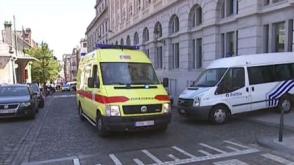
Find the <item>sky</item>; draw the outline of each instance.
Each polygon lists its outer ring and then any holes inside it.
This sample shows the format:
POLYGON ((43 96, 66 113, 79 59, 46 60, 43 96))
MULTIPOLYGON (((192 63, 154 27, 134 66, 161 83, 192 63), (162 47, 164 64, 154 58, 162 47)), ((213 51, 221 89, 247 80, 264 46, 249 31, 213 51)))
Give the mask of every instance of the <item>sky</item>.
POLYGON ((16 29, 21 31, 22 27, 27 28, 31 28, 32 32, 32 36, 35 41, 39 43, 44 42, 48 43, 50 49, 54 51, 54 55, 59 59, 62 59, 62 55, 65 54, 72 53, 73 48, 79 45, 80 39, 85 37, 86 28, 90 24, 91 20, 95 17, 95 11, 94 6, 97 0, 0 0, 0 30, 4 29, 4 21, 11 21, 13 24, 13 15, 15 16, 16 22, 16 29))

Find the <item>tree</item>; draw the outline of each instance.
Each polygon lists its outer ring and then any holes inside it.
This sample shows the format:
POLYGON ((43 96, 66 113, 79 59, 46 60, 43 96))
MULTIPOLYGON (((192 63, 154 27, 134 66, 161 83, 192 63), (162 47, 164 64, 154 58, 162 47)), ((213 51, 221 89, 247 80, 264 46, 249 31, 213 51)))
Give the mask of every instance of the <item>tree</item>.
POLYGON ((49 49, 48 44, 44 43, 41 43, 41 45, 37 47, 29 49, 26 53, 32 56, 39 60, 38 61, 34 61, 32 65, 32 78, 33 82, 37 82, 42 84, 45 86, 48 81, 52 82, 56 80, 58 77, 61 67, 56 58, 56 57, 53 56, 53 51, 49 49))

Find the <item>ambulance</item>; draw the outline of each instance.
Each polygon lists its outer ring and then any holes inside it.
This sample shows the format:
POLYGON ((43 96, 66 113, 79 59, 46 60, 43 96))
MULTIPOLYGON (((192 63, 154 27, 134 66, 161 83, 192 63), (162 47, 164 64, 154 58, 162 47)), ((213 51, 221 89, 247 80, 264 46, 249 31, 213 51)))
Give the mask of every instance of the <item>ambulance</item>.
POLYGON ((99 135, 104 136, 113 131, 131 131, 151 129, 155 129, 166 130, 171 119, 171 114, 170 99, 164 87, 168 85, 167 83, 162 85, 157 77, 151 62, 144 52, 140 51, 138 47, 110 45, 97 45, 97 49, 83 57, 80 62, 77 77, 77 103, 81 120, 86 119, 97 128, 99 135))
POLYGON ((294 101, 294 53, 269 53, 271 54, 248 55, 226 58, 216 60, 212 62, 193 84, 192 86, 187 88, 179 95, 177 108, 179 113, 184 116, 204 119, 208 119, 217 124, 222 124, 226 122, 231 115, 251 111, 263 109, 271 109, 282 110, 286 113, 288 113, 293 109, 294 101))

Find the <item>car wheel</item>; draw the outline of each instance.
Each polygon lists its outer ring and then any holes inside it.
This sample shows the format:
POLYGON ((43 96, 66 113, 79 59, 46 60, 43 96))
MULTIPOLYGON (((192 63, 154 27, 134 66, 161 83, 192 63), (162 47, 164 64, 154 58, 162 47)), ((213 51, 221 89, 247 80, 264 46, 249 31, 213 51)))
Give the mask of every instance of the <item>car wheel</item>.
POLYGON ((85 119, 85 117, 83 115, 83 111, 81 105, 79 105, 79 111, 78 109, 80 119, 82 120, 80 121, 84 121, 85 119))
POLYGON ((281 97, 279 101, 278 108, 278 109, 280 113, 283 109, 284 113, 290 113, 293 108, 293 103, 290 96, 288 95, 284 95, 286 96, 281 97))
POLYGON ((210 116, 210 120, 215 124, 224 124, 228 119, 230 115, 229 110, 224 106, 215 106, 211 111, 210 116))
POLYGON ((108 131, 106 130, 101 116, 100 113, 98 113, 96 119, 96 126, 98 131, 98 135, 102 137, 104 137, 108 135, 109 135, 108 131))

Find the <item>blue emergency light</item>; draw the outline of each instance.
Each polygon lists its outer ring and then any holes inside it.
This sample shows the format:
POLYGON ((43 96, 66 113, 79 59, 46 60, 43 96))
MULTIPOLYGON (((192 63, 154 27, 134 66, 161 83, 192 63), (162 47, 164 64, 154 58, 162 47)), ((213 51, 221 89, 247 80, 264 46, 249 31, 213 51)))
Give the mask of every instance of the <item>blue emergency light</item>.
POLYGON ((139 46, 133 46, 119 45, 115 45, 101 44, 96 44, 96 49, 124 49, 135 50, 139 50, 139 46))

